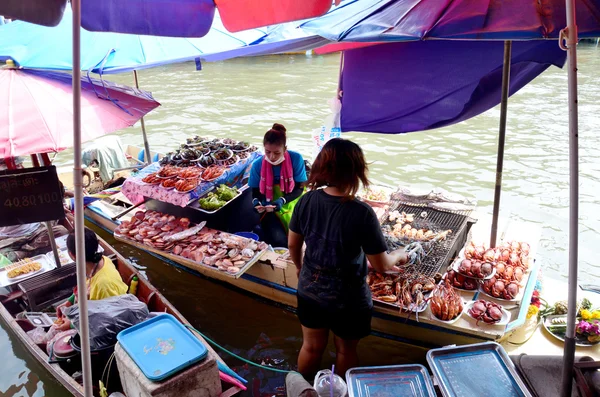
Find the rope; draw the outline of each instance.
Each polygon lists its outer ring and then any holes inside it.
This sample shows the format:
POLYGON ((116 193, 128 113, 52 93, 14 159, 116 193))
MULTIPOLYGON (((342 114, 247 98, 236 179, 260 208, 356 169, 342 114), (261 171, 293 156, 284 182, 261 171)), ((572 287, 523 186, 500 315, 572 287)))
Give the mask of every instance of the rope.
POLYGON ((507 344, 508 343, 515 346, 519 346, 523 345, 529 341, 535 334, 537 330, 541 324, 543 320, 542 318, 542 320, 538 320, 538 321, 535 327, 531 333, 527 338, 527 339, 521 342, 513 342, 509 340, 507 340, 507 344))
POLYGON ((200 335, 210 343, 220 349, 224 351, 230 355, 248 364, 255 366, 259 368, 276 372, 281 373, 286 373, 292 372, 288 370, 284 370, 267 366, 262 365, 246 359, 236 354, 221 346, 215 342, 190 325, 186 325, 186 327, 200 335))

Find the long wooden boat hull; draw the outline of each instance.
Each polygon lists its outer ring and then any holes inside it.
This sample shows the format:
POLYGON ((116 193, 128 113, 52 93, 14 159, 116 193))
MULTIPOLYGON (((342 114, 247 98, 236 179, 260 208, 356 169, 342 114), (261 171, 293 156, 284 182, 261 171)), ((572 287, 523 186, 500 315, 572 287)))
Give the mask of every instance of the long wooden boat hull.
MULTIPOLYGON (((190 325, 183 315, 122 256, 111 246, 100 238, 100 243, 103 248, 106 255, 115 258, 113 261, 117 267, 124 281, 127 283, 135 276, 139 278, 137 297, 148 305, 150 311, 155 312, 163 312, 171 314, 179 320, 183 325, 190 325)), ((13 301, 0 299, 0 300, 0 312, 0 316, 9 328, 27 349, 51 375, 71 393, 75 396, 84 396, 83 388, 57 364, 50 364, 48 354, 32 341, 25 331, 16 320, 14 316, 17 313, 11 313, 7 304, 13 301)), ((209 350, 209 354, 207 360, 217 360, 221 361, 217 353, 198 335, 194 335, 200 339, 209 350)))
MULTIPOLYGON (((259 262, 254 265, 239 278, 234 278, 201 265, 188 261, 184 261, 173 255, 128 240, 124 242, 151 254, 161 260, 186 271, 222 282, 269 300, 294 312, 297 306, 296 289, 298 281, 295 268, 289 267, 284 269, 272 266, 259 262)), ((410 316, 395 309, 376 306, 372 324, 373 334, 417 346, 426 347, 432 347, 450 344, 463 344, 476 343, 485 340, 500 340, 499 334, 470 333, 445 328, 432 324, 417 322, 414 315, 410 316)), ((110 219, 110 215, 87 207, 85 215, 87 221, 103 229, 112 235, 118 224, 110 219)))

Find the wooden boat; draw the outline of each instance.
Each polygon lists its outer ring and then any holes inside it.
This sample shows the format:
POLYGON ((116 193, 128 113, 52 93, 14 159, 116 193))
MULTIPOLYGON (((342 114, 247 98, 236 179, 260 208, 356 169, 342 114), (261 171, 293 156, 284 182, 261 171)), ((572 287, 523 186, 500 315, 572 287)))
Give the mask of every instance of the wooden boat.
MULTIPOLYGON (((494 340, 502 344, 508 352, 539 354, 559 353, 563 344, 544 334, 541 327, 532 329, 527 318, 528 304, 516 305, 510 310, 512 317, 508 326, 500 330, 482 330, 472 324, 467 324, 463 321, 450 326, 421 317, 419 321, 389 306, 375 306, 372 328, 374 335, 425 348, 451 344, 464 344, 480 342, 484 340, 494 340), (528 340, 526 346, 521 342, 528 340)), ((269 252, 237 279, 175 256, 127 241, 127 243, 147 252, 165 262, 195 275, 202 276, 225 283, 283 306, 290 311, 295 311, 297 302, 296 297, 297 278, 294 266, 277 260, 277 256, 269 252)), ((122 197, 116 206, 100 200, 85 209, 85 216, 87 221, 103 229, 112 236, 119 222, 112 218, 131 204, 126 198, 122 197)), ((523 241, 537 240, 540 231, 530 225, 512 224, 512 228, 523 241)), ((532 274, 524 288, 524 295, 530 297, 535 287, 540 264, 538 260, 532 270, 532 274)), ((484 241, 488 240, 489 227, 480 220, 469 234, 479 236, 484 241)), ((565 283, 548 280, 552 291, 566 291, 565 283)), ((578 354, 587 354, 598 359, 598 352, 578 348, 578 354)), ((475 293, 462 293, 464 300, 469 301, 477 297, 475 293)), ((509 225, 503 225, 505 235, 509 225)), ((133 214, 129 214, 120 219, 125 220, 133 214)))
MULTIPOLYGON (((453 324, 444 324, 420 314, 418 321, 414 315, 409 316, 392 306, 375 305, 372 327, 374 335, 380 336, 417 346, 428 347, 450 344, 464 344, 480 342, 484 340, 502 341, 508 332, 524 323, 528 305, 512 308, 513 322, 508 328, 498 327, 480 328, 465 319, 453 324)), ((130 240, 121 240, 116 236, 118 240, 150 253, 164 262, 189 272, 216 280, 267 299, 294 312, 297 304, 296 291, 298 281, 294 265, 276 260, 278 255, 266 252, 259 261, 238 278, 236 278, 186 259, 163 252, 130 240)), ((117 221, 112 221, 110 209, 100 206, 89 206, 85 214, 87 221, 102 228, 112 235, 117 225, 117 221)), ((535 286, 536 277, 530 277, 525 294, 530 296, 535 286)), ((475 296, 473 292, 464 294, 464 299, 470 301, 475 296)), ((539 269, 539 263, 532 271, 534 272, 539 269)))
MULTIPOLYGON (((76 396, 84 396, 83 387, 76 381, 56 363, 49 363, 49 357, 45 349, 35 343, 27 333, 33 326, 28 322, 16 318, 26 307, 29 312, 31 302, 37 301, 41 291, 54 291, 53 302, 64 300, 70 295, 75 283, 75 265, 71 264, 29 279, 19 284, 19 289, 7 296, 0 295, 0 316, 27 349, 51 375, 71 393, 76 396), (71 289, 67 288, 59 289, 58 286, 64 286, 70 282, 71 289)), ((100 244, 104 250, 105 255, 111 258, 115 264, 124 282, 129 285, 134 276, 138 276, 137 298, 146 303, 150 312, 161 312, 168 313, 174 316, 184 325, 190 325, 180 312, 154 287, 121 255, 102 239, 100 239, 100 244)), ((200 336, 196 335, 210 351, 206 360, 220 360, 217 354, 200 336)), ((234 393, 240 390, 231 387, 226 393, 234 393)), ((46 309, 52 308, 49 304, 46 309)), ((35 311, 40 311, 37 307, 35 311)))
MULTIPOLYGON (((486 340, 493 340, 501 344, 509 354, 552 355, 562 355, 563 343, 549 335, 535 321, 526 319, 529 304, 525 303, 509 311, 516 316, 504 331, 494 332, 493 328, 478 329, 464 313, 460 321, 448 328, 438 326, 435 321, 421 318, 417 323, 413 315, 408 320, 406 313, 401 313, 396 309, 376 305, 372 322, 372 334, 412 345, 426 348, 437 347, 441 345, 477 343, 486 340)), ((207 277, 251 293, 281 305, 291 311, 295 311, 297 278, 294 266, 282 266, 276 254, 271 253, 258 262, 239 278, 232 278, 197 264, 163 252, 150 249, 145 246, 127 241, 127 243, 151 254, 167 263, 196 275, 207 277)), ((549 279, 543 282, 545 291, 553 291, 551 303, 566 299, 567 291, 566 284, 561 281, 549 279)), ((520 236, 535 236, 539 231, 533 226, 513 223, 512 227, 502 226, 508 236, 513 232, 520 236)), ((580 356, 589 356, 596 360, 600 360, 600 345, 589 347, 577 347, 576 354, 580 356)), ((530 297, 538 279, 537 275, 540 265, 539 260, 532 269, 532 276, 525 287, 524 295, 530 297)), ((592 291, 581 291, 580 297, 587 297, 594 302, 598 300, 592 291)), ((482 230, 489 230, 484 222, 472 231, 475 235, 482 230)), ((460 293, 466 301, 474 299, 475 293, 460 293)), ((99 213, 85 214, 90 222, 97 223, 94 219, 99 213)))
MULTIPOLYGON (((508 343, 509 337, 526 323, 528 304, 522 304, 511 307, 511 321, 508 326, 501 328, 481 328, 469 323, 466 317, 455 324, 443 324, 425 315, 417 321, 414 315, 409 317, 392 306, 376 305, 372 324, 373 334, 417 346, 428 347, 451 344, 463 344, 480 342, 484 340, 494 340, 504 344, 508 352, 513 350, 524 351, 522 346, 508 343)), ((191 261, 129 241, 125 242, 151 254, 169 264, 195 274, 216 280, 267 299, 294 312, 297 304, 296 297, 297 277, 294 265, 277 260, 278 255, 267 253, 254 265, 238 278, 234 278, 191 261)), ((86 220, 105 230, 112 235, 119 222, 112 219, 130 204, 125 197, 120 197, 119 205, 110 204, 104 201, 98 201, 85 209, 86 220)), ((537 241, 538 230, 530 225, 521 225, 513 224, 512 228, 523 241, 532 239, 537 241)), ((527 283, 524 287, 524 296, 530 297, 535 286, 540 265, 539 260, 533 267, 527 283)), ((479 222, 474 229, 479 229, 476 234, 483 236, 487 242, 488 227, 479 222)), ((539 338, 534 338, 536 347, 556 343, 543 336, 539 338)), ((462 292, 464 300, 469 301, 477 297, 476 293, 462 292)), ((125 220, 133 214, 131 213, 121 219, 125 220)), ((517 332, 517 339, 521 338, 517 332)))

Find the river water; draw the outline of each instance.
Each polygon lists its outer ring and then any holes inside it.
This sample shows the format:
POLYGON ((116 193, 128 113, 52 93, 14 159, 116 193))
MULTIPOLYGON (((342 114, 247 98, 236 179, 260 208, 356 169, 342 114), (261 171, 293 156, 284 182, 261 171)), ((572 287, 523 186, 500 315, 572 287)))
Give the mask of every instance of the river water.
MULTIPOLYGON (((140 71, 140 84, 163 105, 145 118, 152 149, 163 152, 176 147, 191 135, 209 135, 261 142, 263 135, 273 122, 283 123, 288 129, 289 147, 301 152, 308 158, 312 157, 312 130, 319 128, 329 112, 327 102, 336 92, 340 56, 283 55, 204 64, 202 71, 195 71, 192 63, 140 71)), ((537 224, 543 229, 538 255, 545 277, 566 279, 568 259, 568 128, 566 71, 553 67, 510 99, 500 216, 537 224)), ((403 185, 422 188, 441 187, 476 201, 482 214, 492 213, 499 117, 498 107, 471 120, 438 130, 400 135, 350 133, 345 136, 360 144, 371 162, 370 175, 374 182, 394 186, 403 185)), ((211 281, 189 275, 126 246, 115 244, 120 251, 148 266, 147 276, 195 326, 231 350, 255 361, 283 360, 282 366, 294 364, 301 341, 297 318, 282 309, 211 281)), ((581 45, 579 53, 580 158, 580 280, 597 284, 600 271, 594 248, 600 246, 600 203, 595 195, 600 191, 600 136, 597 132, 600 120, 600 48, 581 45)), ((0 396, 62 396, 65 392, 18 344, 17 340, 1 328, 0 333, 0 356, 4 358, 0 387, 0 396)), ((424 350, 370 336, 360 347, 364 365, 424 362, 424 350)), ((252 380, 249 396, 274 395, 283 378, 257 371, 246 373, 252 380)), ((140 130, 139 126, 118 133, 124 143, 142 145, 140 130)), ((73 152, 67 151, 57 157, 57 165, 70 165, 73 152)), ((118 75, 107 79, 132 85, 132 75, 118 75)), ((227 361, 243 373, 248 370, 229 356, 227 361)), ((324 365, 331 365, 331 346, 324 365)))

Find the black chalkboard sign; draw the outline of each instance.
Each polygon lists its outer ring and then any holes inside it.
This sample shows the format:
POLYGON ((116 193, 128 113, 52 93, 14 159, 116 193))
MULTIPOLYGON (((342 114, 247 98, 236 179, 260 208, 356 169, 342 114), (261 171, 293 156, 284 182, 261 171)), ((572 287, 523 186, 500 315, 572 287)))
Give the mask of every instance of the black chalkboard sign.
POLYGON ((0 171, 0 226, 8 226, 63 219, 65 216, 63 204, 63 197, 55 166, 47 167, 31 168, 8 171, 0 171))

